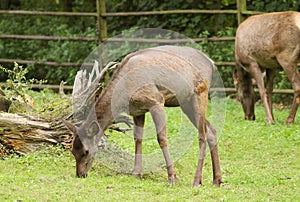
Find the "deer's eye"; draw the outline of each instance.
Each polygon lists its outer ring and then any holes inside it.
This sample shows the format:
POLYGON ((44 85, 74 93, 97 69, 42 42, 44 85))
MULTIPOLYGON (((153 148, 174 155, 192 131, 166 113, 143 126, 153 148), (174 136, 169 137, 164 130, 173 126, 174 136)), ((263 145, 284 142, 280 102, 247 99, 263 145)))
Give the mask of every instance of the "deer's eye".
POLYGON ((89 154, 89 150, 84 150, 82 154, 82 157, 87 156, 89 154))

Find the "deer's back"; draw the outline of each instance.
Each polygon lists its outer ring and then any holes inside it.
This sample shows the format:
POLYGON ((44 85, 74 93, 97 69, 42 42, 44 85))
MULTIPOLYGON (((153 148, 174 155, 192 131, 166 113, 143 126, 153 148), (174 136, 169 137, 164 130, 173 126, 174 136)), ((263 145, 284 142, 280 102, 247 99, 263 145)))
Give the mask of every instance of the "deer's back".
POLYGON ((162 102, 167 106, 178 106, 183 101, 189 99, 194 93, 194 88, 198 85, 200 81, 204 81, 209 89, 209 87, 214 69, 213 63, 208 57, 198 50, 189 47, 169 46, 158 46, 160 47, 151 48, 135 52, 125 57, 119 66, 114 78, 114 80, 118 83, 115 87, 116 93, 123 101, 118 101, 118 106, 128 105, 133 110, 129 110, 132 115, 143 113, 153 105, 162 102))
POLYGON ((250 17, 241 24, 238 28, 236 35, 235 49, 236 53, 236 59, 240 62, 246 64, 254 60, 259 63, 262 67, 266 67, 270 68, 272 67, 276 68, 280 67, 276 59, 276 54, 277 54, 283 51, 288 51, 292 53, 299 48, 300 44, 300 13, 291 11, 289 12, 285 12, 271 13, 254 16, 250 17))

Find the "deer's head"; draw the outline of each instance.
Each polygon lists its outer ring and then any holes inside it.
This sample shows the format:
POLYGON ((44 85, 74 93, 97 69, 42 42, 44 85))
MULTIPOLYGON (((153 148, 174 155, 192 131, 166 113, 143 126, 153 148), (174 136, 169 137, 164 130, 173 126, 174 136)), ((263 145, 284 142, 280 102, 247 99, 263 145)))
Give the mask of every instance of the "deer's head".
POLYGON ((72 95, 73 99, 73 117, 75 121, 75 125, 69 122, 64 120, 63 121, 66 126, 74 135, 72 145, 71 151, 75 158, 76 162, 76 173, 77 177, 87 177, 88 170, 91 166, 96 154, 98 148, 98 144, 104 132, 100 127, 96 116, 95 105, 96 94, 101 90, 101 84, 100 82, 106 71, 110 68, 116 67, 117 63, 113 62, 107 64, 100 72, 99 69, 99 65, 96 59, 92 68, 88 65, 87 67, 83 66, 81 70, 77 72, 75 79, 74 84, 72 95))
POLYGON ((98 123, 96 117, 95 112, 96 111, 92 110, 87 119, 81 124, 77 126, 67 121, 63 121, 66 126, 74 135, 72 144, 71 151, 75 158, 76 162, 76 176, 86 178, 88 171, 91 166, 96 154, 98 148, 98 144, 102 135, 102 131, 98 123))
POLYGON ((254 111, 255 103, 255 94, 254 92, 252 80, 250 76, 246 71, 241 68, 239 70, 235 69, 233 76, 235 86, 238 92, 238 98, 242 105, 245 117, 245 120, 255 120, 255 115, 254 111))

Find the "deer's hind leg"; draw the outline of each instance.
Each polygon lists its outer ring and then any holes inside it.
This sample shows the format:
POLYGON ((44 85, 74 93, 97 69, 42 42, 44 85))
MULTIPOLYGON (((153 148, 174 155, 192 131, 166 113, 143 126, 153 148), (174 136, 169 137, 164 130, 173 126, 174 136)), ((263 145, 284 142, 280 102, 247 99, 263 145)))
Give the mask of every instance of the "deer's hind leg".
POLYGON ((190 100, 180 104, 181 107, 183 111, 198 130, 198 134, 199 148, 200 149, 198 159, 198 163, 194 178, 193 185, 195 187, 202 183, 202 170, 205 156, 206 148, 207 137, 206 118, 206 113, 208 101, 208 89, 207 84, 203 81, 202 81, 195 87, 194 91, 194 95, 193 95, 190 100))
MULTIPOLYGON (((205 122, 206 128, 206 132, 207 136, 207 140, 210 150, 212 160, 213 176, 213 184, 214 184, 219 187, 220 185, 223 181, 221 176, 221 172, 219 160, 217 141, 217 137, 216 132, 212 125, 206 120, 205 122)), ((188 117, 195 127, 198 128, 198 126, 197 122, 200 116, 199 115, 197 108, 197 106, 195 110, 195 107, 199 103, 195 100, 193 98, 191 102, 186 102, 185 104, 181 105, 181 107, 183 111, 188 117)), ((202 171, 203 163, 205 155, 205 150, 200 143, 202 138, 202 142, 204 139, 200 133, 199 136, 199 143, 200 151, 198 161, 198 165, 195 176, 193 184, 193 186, 197 186, 202 183, 202 171)))
POLYGON ((133 118, 134 122, 134 132, 135 150, 135 157, 133 175, 135 177, 138 179, 141 177, 142 171, 142 144, 143 132, 145 117, 145 115, 140 115, 142 116, 136 116, 133 118))
POLYGON ((206 120, 206 112, 208 101, 208 90, 205 86, 205 83, 200 83, 198 87, 195 91, 195 93, 191 100, 180 104, 183 111, 189 119, 198 130, 199 136, 198 141, 199 139, 199 146, 200 150, 198 160, 198 164, 195 175, 193 185, 195 187, 202 183, 202 171, 205 155, 206 146, 206 142, 208 142, 212 159, 213 173, 213 184, 219 186, 222 182, 221 172, 218 153, 217 140, 216 132, 212 125, 206 120))
POLYGON ((267 76, 266 89, 267 100, 270 110, 271 108, 271 115, 274 121, 274 117, 272 107, 272 97, 274 78, 276 74, 276 71, 272 69, 266 69, 266 78, 267 76))
POLYGON ((198 163, 194 179, 193 186, 195 187, 202 183, 202 172, 204 161, 206 154, 207 131, 206 124, 206 113, 208 101, 208 88, 207 84, 203 81, 201 81, 194 89, 195 94, 194 104, 193 102, 194 109, 195 119, 199 137, 198 136, 199 145, 200 153, 199 151, 198 163))
POLYGON ((217 138, 216 131, 211 124, 207 121, 206 122, 208 138, 209 139, 207 139, 210 150, 212 162, 213 174, 213 184, 219 187, 222 182, 223 184, 223 181, 221 175, 221 171, 220 167, 218 151, 217 138))
POLYGON ((163 104, 157 104, 153 106, 152 106, 149 111, 151 114, 153 120, 156 127, 157 136, 158 142, 163 153, 167 167, 168 179, 169 184, 175 184, 176 180, 176 175, 170 156, 167 143, 166 124, 166 119, 163 104))
POLYGON ((266 115, 266 120, 267 124, 273 124, 275 123, 273 118, 272 111, 272 107, 271 109, 268 102, 266 90, 262 74, 260 67, 257 62, 252 62, 251 64, 250 62, 249 71, 250 73, 254 78, 256 80, 260 96, 264 106, 266 115))
POLYGON ((297 60, 299 59, 300 51, 300 46, 296 46, 298 47, 292 53, 288 52, 283 52, 280 54, 276 56, 278 61, 284 70, 288 78, 292 85, 294 91, 294 95, 292 107, 291 111, 286 121, 287 124, 293 124, 300 100, 300 75, 297 66, 297 60))

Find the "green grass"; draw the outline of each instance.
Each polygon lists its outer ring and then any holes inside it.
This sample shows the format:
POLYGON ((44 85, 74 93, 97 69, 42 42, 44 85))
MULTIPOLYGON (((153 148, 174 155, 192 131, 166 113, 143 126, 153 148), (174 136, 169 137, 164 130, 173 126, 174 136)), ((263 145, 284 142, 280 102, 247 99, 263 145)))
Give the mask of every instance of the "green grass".
MULTIPOLYGON (((20 157, 13 155, 0 160, 0 201, 14 201, 18 200, 27 201, 299 201, 300 193, 300 131, 299 127, 300 121, 300 113, 296 118, 296 123, 292 126, 286 126, 285 121, 288 115, 288 110, 274 110, 276 125, 266 126, 263 106, 256 107, 256 114, 257 120, 253 122, 243 120, 243 113, 240 104, 228 99, 226 110, 226 118, 223 131, 219 136, 219 152, 224 184, 219 188, 212 186, 212 171, 209 155, 205 160, 203 175, 203 186, 196 188, 191 187, 194 173, 195 173, 198 150, 197 142, 192 141, 190 146, 181 154, 175 163, 175 167, 179 180, 176 185, 170 187, 167 183, 167 175, 164 168, 152 173, 146 172, 141 180, 136 180, 128 174, 115 172, 100 164, 99 160, 95 161, 89 173, 89 177, 85 179, 79 179, 75 177, 75 161, 71 153, 60 147, 52 147, 20 157)), ((168 128, 170 144, 176 144, 176 141, 171 142, 179 133, 188 131, 188 125, 182 123, 180 111, 171 109, 168 111, 168 128), (184 126, 181 131, 180 126, 184 126)), ((133 149, 132 133, 125 134, 108 131, 110 140, 114 141, 119 146, 131 153, 133 149)), ((158 149, 154 134, 151 140, 150 135, 144 145, 145 153, 158 149)), ((147 118, 147 129, 153 130, 148 116, 147 118)), ((197 134, 193 134, 194 140, 196 140, 197 134)), ((196 130, 192 129, 188 132, 192 133, 196 130)))

